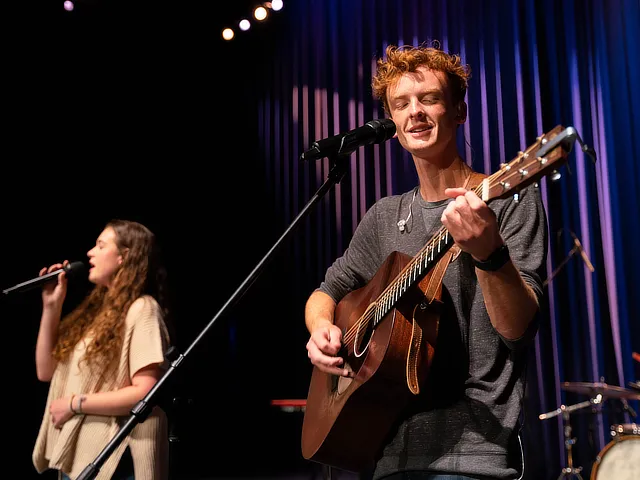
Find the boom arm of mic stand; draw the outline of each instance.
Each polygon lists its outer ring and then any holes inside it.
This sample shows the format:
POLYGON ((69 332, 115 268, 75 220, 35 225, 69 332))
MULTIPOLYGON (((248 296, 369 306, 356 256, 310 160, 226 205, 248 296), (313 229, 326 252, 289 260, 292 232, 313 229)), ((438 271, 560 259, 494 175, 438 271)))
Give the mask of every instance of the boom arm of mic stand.
POLYGON ((335 184, 339 183, 346 174, 348 155, 329 156, 331 168, 327 178, 314 195, 295 218, 291 224, 257 265, 187 349, 184 354, 180 354, 170 365, 168 369, 144 398, 135 405, 128 420, 95 459, 81 473, 76 480, 87 480, 95 478, 101 466, 109 457, 115 449, 137 424, 145 420, 154 405, 154 398, 159 390, 163 387, 169 377, 186 358, 191 351, 210 329, 218 318, 224 314, 229 307, 237 302, 253 283, 276 251, 299 224, 302 219, 307 216, 311 209, 335 184))
POLYGON ((547 279, 543 282, 543 286, 546 286, 557 274, 578 250, 578 246, 574 246, 570 251, 566 257, 554 270, 547 279))

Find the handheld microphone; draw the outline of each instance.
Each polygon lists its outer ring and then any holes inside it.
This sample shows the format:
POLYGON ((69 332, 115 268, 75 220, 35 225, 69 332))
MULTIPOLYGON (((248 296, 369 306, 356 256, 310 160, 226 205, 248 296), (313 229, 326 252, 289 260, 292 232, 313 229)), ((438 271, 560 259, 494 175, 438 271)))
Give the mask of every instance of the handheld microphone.
POLYGON ((396 126, 392 119, 376 119, 368 122, 364 125, 342 134, 337 135, 313 142, 310 149, 303 153, 300 158, 302 161, 309 160, 313 160, 335 155, 347 155, 353 153, 358 147, 374 143, 381 143, 393 137, 396 132, 396 126))
POLYGON ((22 292, 36 288, 49 282, 56 281, 60 273, 65 272, 69 278, 75 277, 84 272, 85 268, 83 262, 72 262, 61 268, 29 280, 16 285, 10 288, 3 290, 4 295, 14 292, 22 292))

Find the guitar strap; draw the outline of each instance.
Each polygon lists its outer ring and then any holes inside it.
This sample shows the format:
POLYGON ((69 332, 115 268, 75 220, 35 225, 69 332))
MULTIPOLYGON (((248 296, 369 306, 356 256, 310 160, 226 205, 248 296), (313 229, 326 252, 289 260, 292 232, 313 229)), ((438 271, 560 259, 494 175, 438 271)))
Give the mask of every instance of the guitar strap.
MULTIPOLYGON (((423 337, 423 332, 422 327, 416 319, 415 310, 433 302, 436 298, 440 299, 442 288, 442 281, 449 264, 456 260, 461 251, 460 247, 455 243, 441 258, 435 266, 430 276, 429 281, 424 291, 425 300, 419 305, 415 306, 412 322, 412 330, 411 339, 409 345, 406 366, 406 375, 408 388, 414 394, 418 394, 420 390, 418 368, 420 358, 419 353, 421 348, 423 337)), ((472 171, 464 183, 463 188, 470 189, 476 187, 487 175, 472 171)))

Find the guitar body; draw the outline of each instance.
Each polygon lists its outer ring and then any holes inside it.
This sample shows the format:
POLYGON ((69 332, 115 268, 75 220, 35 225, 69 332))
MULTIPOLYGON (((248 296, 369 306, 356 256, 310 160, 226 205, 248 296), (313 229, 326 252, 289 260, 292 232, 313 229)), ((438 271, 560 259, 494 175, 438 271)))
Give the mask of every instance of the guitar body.
POLYGON ((357 472, 371 468, 386 436, 400 413, 414 395, 407 384, 408 362, 414 362, 419 386, 426 379, 434 352, 437 334, 439 298, 426 309, 419 306, 425 297, 418 287, 408 293, 382 320, 375 328, 360 328, 357 324, 371 305, 412 258, 394 251, 386 260, 371 281, 364 287, 350 293, 337 305, 334 322, 344 333, 355 328, 359 332, 344 353, 345 363, 354 373, 354 378, 339 377, 325 373, 314 367, 311 378, 302 432, 302 453, 305 458, 342 469, 357 472), (414 345, 410 359, 408 345, 414 345))

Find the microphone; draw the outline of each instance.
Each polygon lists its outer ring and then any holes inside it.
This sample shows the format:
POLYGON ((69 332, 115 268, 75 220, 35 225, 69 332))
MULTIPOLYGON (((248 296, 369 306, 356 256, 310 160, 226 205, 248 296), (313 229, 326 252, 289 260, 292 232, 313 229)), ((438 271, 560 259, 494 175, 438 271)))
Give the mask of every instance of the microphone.
POLYGON ((593 273, 595 270, 584 250, 581 243, 577 237, 573 232, 570 232, 574 240, 574 244, 580 253, 583 260, 589 270, 593 273))
POLYGON ((72 262, 61 268, 16 285, 10 288, 3 290, 4 295, 14 292, 23 292, 40 286, 53 281, 57 281, 57 278, 60 273, 65 272, 69 278, 75 277, 84 272, 85 268, 83 262, 72 262))
POLYGON ((302 161, 320 159, 328 156, 341 155, 347 155, 353 153, 358 147, 374 143, 381 143, 393 137, 396 132, 396 127, 394 122, 390 119, 376 119, 368 122, 364 125, 342 134, 337 135, 313 142, 310 149, 303 153, 300 157, 302 161))

